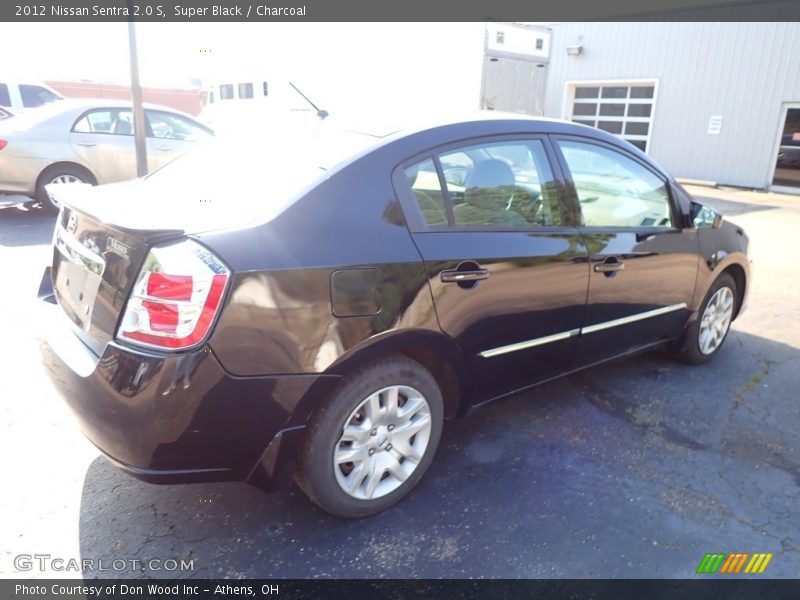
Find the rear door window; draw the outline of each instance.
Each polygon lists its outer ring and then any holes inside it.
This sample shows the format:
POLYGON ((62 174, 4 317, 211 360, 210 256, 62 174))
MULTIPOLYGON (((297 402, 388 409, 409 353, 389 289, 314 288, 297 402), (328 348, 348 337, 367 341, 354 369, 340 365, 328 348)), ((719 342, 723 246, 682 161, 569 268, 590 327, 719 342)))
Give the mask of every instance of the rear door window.
POLYGON ((159 111, 145 111, 151 132, 150 136, 159 139, 173 139, 179 141, 187 141, 191 142, 206 139, 210 137, 210 133, 199 125, 188 120, 180 116, 159 111))
POLYGON ((406 168, 406 176, 424 221, 430 228, 440 226, 492 229, 511 229, 561 226, 565 221, 552 170, 542 139, 487 142, 450 150, 406 168))
POLYGON ((426 224, 435 227, 448 225, 448 217, 438 173, 433 159, 428 159, 406 169, 405 173, 409 185, 426 224))
POLYGON ((11 107, 10 95, 9 94, 8 85, 4 83, 0 83, 0 106, 11 107))
POLYGON ((104 109, 89 112, 77 120, 73 127, 73 132, 80 133, 92 133, 125 135, 133 135, 133 120, 131 111, 124 110, 104 109))

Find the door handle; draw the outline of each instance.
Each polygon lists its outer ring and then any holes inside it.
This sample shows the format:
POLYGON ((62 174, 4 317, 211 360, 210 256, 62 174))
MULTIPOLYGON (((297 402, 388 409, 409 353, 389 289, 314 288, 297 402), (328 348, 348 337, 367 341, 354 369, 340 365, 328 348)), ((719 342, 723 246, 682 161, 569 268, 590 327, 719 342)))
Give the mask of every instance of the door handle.
POLYGON ((614 257, 609 257, 602 262, 594 265, 593 270, 599 273, 603 273, 608 276, 610 276, 620 271, 624 270, 625 264, 614 257))
POLYGON ((96 146, 96 143, 88 142, 79 142, 77 143, 79 146, 86 147, 92 147, 96 146))
POLYGON ((456 282, 454 283, 470 282, 488 279, 489 275, 489 271, 486 269, 476 269, 463 271, 455 270, 446 270, 441 272, 440 277, 441 281, 447 283, 456 282))
POLYGON ((157 150, 163 151, 165 152, 172 151, 172 148, 163 146, 156 147, 157 150))

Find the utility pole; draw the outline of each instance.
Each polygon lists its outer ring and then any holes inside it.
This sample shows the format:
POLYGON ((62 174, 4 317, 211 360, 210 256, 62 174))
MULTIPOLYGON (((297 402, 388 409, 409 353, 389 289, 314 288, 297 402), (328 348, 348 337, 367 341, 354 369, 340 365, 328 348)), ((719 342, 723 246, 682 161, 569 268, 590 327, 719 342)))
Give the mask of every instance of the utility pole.
MULTIPOLYGON (((134 131, 137 167, 137 177, 142 177, 148 173, 147 163, 146 134, 145 116, 142 104, 142 92, 139 79, 137 47, 135 25, 132 19, 128 21, 131 84, 133 108, 134 131)), ((134 14, 133 1, 128 0, 129 14, 134 14)))

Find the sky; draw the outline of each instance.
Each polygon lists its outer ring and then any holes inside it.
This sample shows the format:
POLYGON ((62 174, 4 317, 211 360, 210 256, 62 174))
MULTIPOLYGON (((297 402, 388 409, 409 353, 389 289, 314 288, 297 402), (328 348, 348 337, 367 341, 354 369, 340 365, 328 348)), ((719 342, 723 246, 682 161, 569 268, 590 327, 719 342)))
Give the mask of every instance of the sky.
MULTIPOLYGON (((467 110, 479 107, 484 27, 481 23, 168 23, 136 23, 140 77, 143 85, 187 86, 192 78, 201 77, 206 82, 247 73, 263 74, 272 79, 291 79, 319 105, 338 108, 384 110, 467 110)), ((0 23, 0 56, 14 56, 14 61, 3 61, 4 76, 28 79, 84 79, 123 83, 129 83, 128 23, 28 23, 16 24, 0 23)))

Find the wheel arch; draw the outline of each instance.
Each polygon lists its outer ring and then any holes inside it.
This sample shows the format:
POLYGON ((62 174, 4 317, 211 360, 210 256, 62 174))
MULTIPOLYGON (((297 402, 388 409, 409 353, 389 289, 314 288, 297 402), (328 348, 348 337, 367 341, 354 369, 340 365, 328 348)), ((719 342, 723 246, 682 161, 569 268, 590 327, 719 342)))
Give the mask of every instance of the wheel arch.
POLYGON ((370 363, 394 355, 404 356, 419 363, 428 370, 435 379, 442 392, 446 419, 453 419, 464 415, 473 402, 471 374, 466 358, 457 343, 442 333, 425 330, 398 331, 387 335, 379 336, 350 350, 327 369, 326 373, 346 377, 349 373, 370 363))
POLYGON ((445 419, 455 419, 465 414, 473 403, 471 374, 465 357, 459 346, 444 334, 427 330, 404 330, 377 336, 351 349, 330 366, 306 392, 287 420, 285 430, 265 449, 261 458, 252 469, 247 481, 266 490, 287 489, 296 464, 297 454, 307 434, 307 425, 310 419, 337 387, 347 380, 348 375, 374 362, 394 356, 404 356, 419 363, 431 373, 442 391, 445 419))
POLYGON ((738 263, 734 262, 725 267, 720 273, 721 274, 726 273, 732 276, 736 285, 736 300, 735 309, 732 320, 736 318, 740 312, 746 295, 747 287, 747 275, 743 266, 738 263))
POLYGON ((72 161, 58 161, 49 165, 42 170, 36 180, 35 191, 38 191, 43 182, 48 174, 60 168, 66 167, 84 172, 89 177, 91 185, 97 185, 98 181, 97 178, 92 171, 83 165, 72 161))

